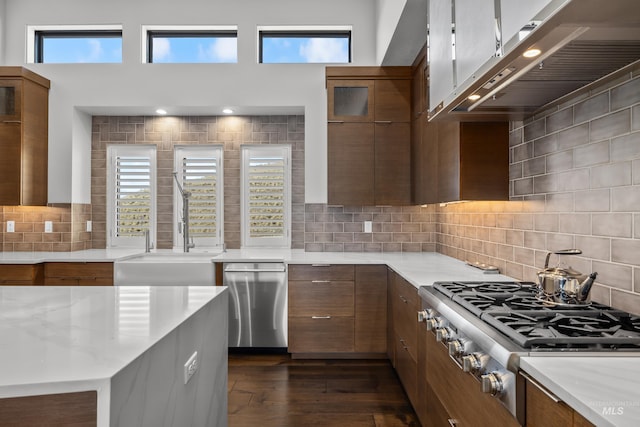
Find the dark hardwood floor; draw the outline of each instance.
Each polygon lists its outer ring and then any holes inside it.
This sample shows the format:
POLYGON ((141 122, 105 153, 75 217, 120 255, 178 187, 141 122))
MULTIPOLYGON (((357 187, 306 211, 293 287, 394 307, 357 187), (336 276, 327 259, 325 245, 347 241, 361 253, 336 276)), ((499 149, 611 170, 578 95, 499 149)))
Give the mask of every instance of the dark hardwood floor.
POLYGON ((415 414, 390 363, 386 360, 292 360, 289 355, 250 355, 230 354, 228 383, 229 395, 228 413, 229 427, 305 427, 310 426, 335 427, 377 427, 420 426, 415 414))

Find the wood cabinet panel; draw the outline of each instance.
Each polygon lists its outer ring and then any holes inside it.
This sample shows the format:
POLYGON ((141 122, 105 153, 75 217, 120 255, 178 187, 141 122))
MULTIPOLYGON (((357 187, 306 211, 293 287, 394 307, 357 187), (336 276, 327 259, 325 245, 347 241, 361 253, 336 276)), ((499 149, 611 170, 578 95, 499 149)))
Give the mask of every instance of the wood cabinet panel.
POLYGON ((70 262, 49 262, 45 264, 45 272, 44 285, 51 285, 60 286, 71 285, 94 286, 109 286, 113 285, 113 263, 109 262, 88 262, 84 263, 70 262))
POLYGON ((57 427, 69 426, 80 427, 91 427, 97 425, 97 391, 92 391, 82 392, 6 398, 0 398, 0 419, 3 425, 10 425, 14 427, 40 426, 57 427))
POLYGON ((328 197, 329 203, 347 205, 373 205, 375 200, 374 193, 374 162, 375 158, 374 127, 371 123, 328 123, 328 197))
POLYGON ((320 280, 318 281, 289 281, 289 315, 294 317, 303 316, 354 316, 354 285, 353 281, 328 281, 320 280))
POLYGON ((300 317, 289 317, 288 333, 289 343, 289 352, 294 353, 329 353, 354 352, 354 317, 334 317, 322 318, 300 317))
POLYGON ((50 84, 48 80, 22 67, 0 67, 0 101, 2 105, 0 112, 0 205, 47 205, 48 152, 48 93, 50 84))
POLYGON ((395 291, 394 283, 396 279, 396 273, 388 267, 387 270, 387 325, 386 329, 387 333, 387 355, 393 367, 396 365, 395 358, 395 334, 394 325, 395 323, 393 306, 395 291))
POLYGON ((432 204, 438 202, 438 172, 439 168, 438 159, 438 124, 428 122, 427 114, 423 114, 412 122, 411 149, 412 193, 412 200, 414 204, 432 204))
POLYGON ((386 335, 387 319, 387 267, 383 265, 356 265, 355 294, 355 351, 361 353, 385 353, 387 349, 386 335))
POLYGON ((509 172, 508 122, 440 122, 438 126, 438 201, 443 202, 462 200, 508 200, 509 172))
POLYGON ((423 426, 428 427, 451 426, 452 419, 429 384, 425 382, 425 386, 426 398, 425 402, 427 418, 426 421, 420 419, 423 426))
POLYGON ((374 117, 375 121, 409 122, 411 118, 411 79, 381 79, 375 81, 375 100, 374 104, 375 112, 374 117))
POLYGON ((540 385, 526 377, 526 423, 527 427, 586 427, 593 425, 564 402, 551 398, 552 393, 549 392, 540 385))
POLYGON ((0 285, 42 285, 44 281, 44 266, 41 264, 0 264, 0 285))
POLYGON ((384 124, 375 123, 375 162, 374 183, 375 205, 409 205, 411 201, 411 130, 409 122, 393 122, 384 124))
POLYGON ((418 388, 417 363, 413 356, 410 353, 404 341, 400 336, 396 334, 396 348, 395 352, 396 356, 396 371, 409 398, 414 408, 417 406, 418 400, 418 388))
POLYGON ((313 264, 309 265, 295 264, 289 264, 288 269, 288 280, 304 280, 308 281, 317 280, 348 281, 353 281, 355 278, 355 269, 354 265, 346 264, 313 264))
POLYGON ((461 427, 468 426, 493 426, 516 427, 520 424, 498 400, 490 395, 481 392, 481 385, 478 379, 468 373, 463 372, 448 355, 448 349, 442 344, 436 341, 434 333, 426 333, 427 380, 450 417, 458 421, 456 425, 461 427))

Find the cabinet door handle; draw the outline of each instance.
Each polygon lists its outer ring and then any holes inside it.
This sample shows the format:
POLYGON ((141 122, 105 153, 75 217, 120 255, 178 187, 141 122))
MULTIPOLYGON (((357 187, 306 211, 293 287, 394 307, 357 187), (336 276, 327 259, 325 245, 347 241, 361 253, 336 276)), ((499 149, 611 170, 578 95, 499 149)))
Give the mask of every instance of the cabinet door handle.
POLYGON ((447 420, 450 426, 452 427, 456 427, 458 423, 459 422, 455 419, 451 419, 451 418, 447 420))
POLYGON ((329 280, 312 280, 312 282, 310 283, 317 284, 327 284, 332 282, 329 280))
POLYGON ((335 120, 329 120, 328 123, 339 124, 343 124, 344 122, 345 121, 335 120))
POLYGON ((548 397, 556 403, 558 403, 562 402, 562 400, 548 390, 537 381, 534 379, 528 374, 520 370, 520 374, 533 385, 546 395, 548 397))
POLYGON ((374 123, 379 124, 390 124, 393 122, 391 121, 374 121, 374 123))
POLYGON ((19 120, 7 120, 2 123, 6 123, 21 124, 21 121, 19 120))
POLYGON ((403 303, 407 304, 408 302, 408 300, 404 297, 401 295, 398 297, 401 299, 403 303))
POLYGON ((315 319, 331 319, 331 316, 313 316, 310 318, 315 319))
POLYGON ((329 267, 332 265, 330 264, 313 264, 310 266, 315 267, 329 267))

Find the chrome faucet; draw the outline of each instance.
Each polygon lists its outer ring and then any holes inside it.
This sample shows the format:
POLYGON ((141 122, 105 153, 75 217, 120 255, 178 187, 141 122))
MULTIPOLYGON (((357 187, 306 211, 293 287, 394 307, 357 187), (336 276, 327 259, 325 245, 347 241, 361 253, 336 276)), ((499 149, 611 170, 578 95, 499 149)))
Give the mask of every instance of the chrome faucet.
POLYGON ((153 249, 153 245, 151 242, 150 234, 150 230, 148 229, 147 228, 144 232, 145 240, 145 252, 148 253, 153 249))
POLYGON ((190 248, 194 248, 195 246, 192 239, 189 242, 189 199, 191 196, 191 192, 184 190, 179 181, 177 177, 177 172, 173 171, 173 176, 177 185, 177 187, 181 195, 183 204, 182 223, 183 245, 183 251, 188 253, 190 248))

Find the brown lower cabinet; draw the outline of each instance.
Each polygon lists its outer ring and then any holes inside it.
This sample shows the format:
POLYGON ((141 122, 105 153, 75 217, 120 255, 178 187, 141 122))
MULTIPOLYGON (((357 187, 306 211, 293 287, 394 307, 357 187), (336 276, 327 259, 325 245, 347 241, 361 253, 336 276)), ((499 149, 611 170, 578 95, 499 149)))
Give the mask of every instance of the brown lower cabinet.
POLYGON ((407 394, 414 408, 419 407, 418 386, 418 334, 416 314, 421 304, 416 288, 399 275, 391 270, 389 276, 389 286, 391 287, 390 298, 391 309, 393 314, 392 329, 393 344, 395 349, 392 362, 407 394))
POLYGON ((522 374, 526 380, 526 427, 587 427, 595 426, 582 416, 533 379, 526 374, 522 374))
MULTIPOLYGON (((449 356, 447 347, 442 343, 436 341, 435 334, 425 328, 423 332, 426 338, 426 374, 428 383, 439 403, 431 402, 430 405, 441 406, 440 410, 444 409, 450 424, 459 427, 469 426, 478 427, 491 427, 496 426, 507 427, 511 426, 515 427, 520 425, 516 419, 500 402, 491 395, 481 392, 481 384, 475 376, 464 372, 449 356)), ((442 413, 438 412, 437 417, 443 417, 442 413)))
POLYGON ((43 264, 0 264, 0 285, 6 285, 17 286, 24 285, 28 286, 33 285, 43 285, 44 281, 44 268, 43 264))
POLYGON ((16 427, 38 426, 61 427, 65 426, 84 427, 97 426, 97 391, 80 392, 6 398, 0 398, 0 425, 16 427))
POLYGON ((44 285, 63 286, 71 286, 75 285, 86 286, 113 286, 113 262, 46 262, 44 268, 44 285))
POLYGON ((316 264, 318 265, 289 265, 288 282, 289 293, 288 304, 288 350, 295 357, 351 357, 358 355, 381 357, 386 356, 386 301, 387 283, 386 266, 334 265, 316 264))

